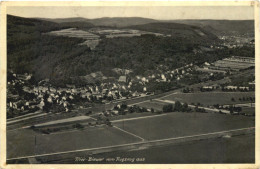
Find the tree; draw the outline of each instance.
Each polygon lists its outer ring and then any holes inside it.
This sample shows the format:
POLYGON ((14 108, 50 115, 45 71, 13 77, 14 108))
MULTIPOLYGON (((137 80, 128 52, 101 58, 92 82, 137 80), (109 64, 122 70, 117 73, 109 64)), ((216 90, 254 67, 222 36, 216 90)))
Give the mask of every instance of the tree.
POLYGON ((172 112, 173 110, 173 105, 171 104, 167 104, 169 105, 164 105, 163 108, 163 112, 172 112))
POLYGON ((127 107, 126 103, 122 103, 121 107, 122 109, 126 109, 127 107))
POLYGON ((182 106, 182 112, 190 111, 187 103, 184 103, 182 106))
POLYGON ((175 104, 174 111, 182 111, 182 104, 178 101, 176 101, 175 104))
POLYGON ((81 129, 85 127, 79 123, 75 123, 77 124, 73 125, 74 128, 81 129))
POLYGON ((233 114, 234 112, 234 107, 230 105, 229 108, 230 114, 233 114))
POLYGON ((87 113, 86 111, 86 115, 88 115, 92 114, 92 111, 90 109, 87 113))
POLYGON ((151 107, 151 112, 154 113, 154 109, 152 108, 151 107))

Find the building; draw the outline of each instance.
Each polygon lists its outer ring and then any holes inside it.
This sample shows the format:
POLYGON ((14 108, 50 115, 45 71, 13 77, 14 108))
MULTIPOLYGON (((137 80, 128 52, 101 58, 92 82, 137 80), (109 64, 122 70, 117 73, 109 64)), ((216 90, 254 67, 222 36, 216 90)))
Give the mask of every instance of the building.
POLYGON ((127 82, 127 77, 125 76, 120 76, 118 80, 118 82, 128 83, 127 82))

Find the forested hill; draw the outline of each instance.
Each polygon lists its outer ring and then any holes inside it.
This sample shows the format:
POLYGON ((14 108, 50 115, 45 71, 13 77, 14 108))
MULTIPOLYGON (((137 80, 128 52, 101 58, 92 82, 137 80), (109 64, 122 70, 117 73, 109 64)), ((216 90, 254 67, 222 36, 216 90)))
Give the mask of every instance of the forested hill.
POLYGON ((173 26, 177 28, 176 26, 180 25, 180 28, 192 26, 194 26, 198 29, 202 28, 205 31, 213 33, 217 35, 239 35, 247 33, 254 34, 254 20, 158 20, 146 18, 136 17, 124 17, 126 18, 118 17, 114 17, 110 18, 108 17, 93 19, 84 18, 80 17, 77 17, 73 18, 64 18, 54 19, 38 18, 40 19, 57 23, 62 23, 66 24, 75 22, 83 24, 83 23, 86 24, 96 26, 121 27, 131 27, 131 26, 135 27, 135 25, 142 25, 144 26, 139 26, 139 28, 149 27, 149 24, 161 23, 164 24, 175 23, 176 25, 172 24, 171 26, 165 26, 169 28, 173 26))
POLYGON ((184 24, 175 23, 159 22, 157 23, 153 23, 138 25, 133 25, 126 28, 128 28, 154 32, 168 34, 174 37, 177 37, 188 38, 191 40, 202 40, 207 41, 218 40, 217 36, 216 36, 209 31, 207 31, 197 26, 188 25, 184 24))
POLYGON ((19 17, 17 16, 7 15, 7 25, 8 33, 16 33, 22 31, 20 32, 25 32, 29 33, 34 32, 46 32, 59 29, 63 28, 60 26, 62 25, 53 22, 41 20, 36 19, 19 17))
POLYGON ((240 35, 247 34, 249 33, 253 35, 254 33, 254 20, 172 20, 170 21, 164 21, 167 22, 179 23, 184 24, 197 26, 202 28, 205 30, 210 31, 217 35, 240 35))
POLYGON ((157 20, 145 18, 139 17, 115 17, 109 18, 111 17, 106 17, 94 19, 89 19, 80 17, 76 17, 74 18, 69 18, 51 19, 41 18, 39 19, 50 21, 57 23, 64 23, 75 22, 79 22, 83 23, 92 24, 95 26, 99 26, 114 27, 124 27, 128 26, 144 24, 158 22, 157 20))
POLYGON ((58 36, 52 36, 45 33, 52 30, 56 30, 65 28, 70 25, 65 26, 59 23, 11 16, 7 16, 7 24, 8 28, 7 32, 8 64, 8 68, 18 73, 32 72, 38 80, 48 78, 54 82, 66 83, 72 77, 83 76, 96 71, 102 71, 106 76, 110 76, 110 70, 113 68, 123 68, 132 69, 135 74, 142 74, 148 71, 154 71, 160 65, 164 65, 173 68, 179 67, 189 63, 202 63, 206 61, 213 61, 222 57, 228 56, 230 52, 221 50, 204 52, 195 54, 194 51, 199 50, 201 46, 209 47, 208 46, 218 42, 215 36, 201 28, 179 24, 171 24, 167 28, 167 24, 144 26, 145 25, 135 26, 136 29, 144 29, 149 32, 168 33, 174 35, 170 37, 166 37, 151 35, 144 35, 137 37, 109 38, 101 37, 100 42, 94 50, 90 50, 88 46, 84 45, 78 45, 84 41, 82 38, 73 38, 58 36))

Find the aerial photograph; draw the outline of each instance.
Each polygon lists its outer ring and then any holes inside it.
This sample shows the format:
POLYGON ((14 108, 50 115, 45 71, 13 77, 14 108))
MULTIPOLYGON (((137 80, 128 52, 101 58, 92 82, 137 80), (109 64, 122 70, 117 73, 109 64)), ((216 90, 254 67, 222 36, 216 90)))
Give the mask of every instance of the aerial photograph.
POLYGON ((6 112, 6 164, 187 164, 212 164, 255 163, 255 46, 254 7, 248 6, 53 6, 7 6, 7 89, 6 112))

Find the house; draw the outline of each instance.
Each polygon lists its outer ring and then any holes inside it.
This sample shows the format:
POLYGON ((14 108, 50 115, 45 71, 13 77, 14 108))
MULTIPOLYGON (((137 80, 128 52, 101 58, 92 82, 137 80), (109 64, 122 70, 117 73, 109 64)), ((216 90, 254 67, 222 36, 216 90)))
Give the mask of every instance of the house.
POLYGON ((212 86, 204 86, 201 88, 206 89, 214 89, 214 87, 212 86))
POLYGON ((246 90, 244 89, 249 90, 249 87, 239 87, 239 89, 246 90))
POLYGON ((253 81, 251 82, 247 83, 250 85, 255 85, 255 81, 253 81))
POLYGON ((125 76, 120 76, 118 80, 118 82, 128 83, 127 82, 127 77, 125 76))
POLYGON ((43 108, 45 104, 43 98, 38 106, 40 109, 44 109, 43 108))
POLYGON ((49 103, 53 103, 51 96, 50 98, 49 96, 47 100, 49 103))
POLYGON ((142 77, 141 81, 144 82, 146 82, 147 81, 145 77, 142 77))
POLYGON ((136 77, 138 80, 142 78, 140 76, 136 76, 136 77))
POLYGON ((161 75, 162 81, 166 81, 167 80, 164 74, 161 75))
POLYGON ((204 65, 209 66, 211 65, 207 62, 205 62, 204 65))
POLYGON ((226 86, 225 89, 237 89, 237 86, 226 86))
POLYGON ((111 113, 114 115, 118 115, 119 111, 115 110, 114 109, 111 113))

